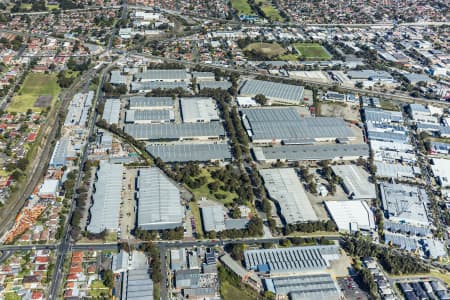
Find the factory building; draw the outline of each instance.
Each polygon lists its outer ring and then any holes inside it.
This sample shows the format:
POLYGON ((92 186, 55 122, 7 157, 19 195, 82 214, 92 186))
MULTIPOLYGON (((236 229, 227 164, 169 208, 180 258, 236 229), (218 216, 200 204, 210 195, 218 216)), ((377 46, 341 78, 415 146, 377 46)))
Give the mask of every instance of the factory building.
POLYGON ((355 135, 346 123, 341 119, 329 117, 301 117, 296 108, 249 108, 241 110, 244 126, 249 136, 254 143, 273 144, 282 142, 285 144, 310 144, 318 142, 334 141, 338 140, 343 141, 355 140, 355 135))
POLYGON ((105 103, 103 112, 103 116, 102 118, 110 125, 119 123, 120 112, 121 106, 120 99, 107 99, 105 103))
POLYGON ((343 185, 344 189, 347 193, 350 198, 355 200, 370 199, 376 199, 376 194, 375 185, 368 180, 370 174, 361 168, 355 165, 336 165, 331 167, 335 175, 341 177, 343 181, 343 185))
POLYGON ((384 182, 379 184, 381 197, 383 208, 386 212, 390 221, 402 223, 406 223, 417 226, 429 226, 428 213, 429 200, 426 191, 419 187, 404 184, 388 183, 384 182))
POLYGON ((335 245, 323 245, 319 246, 295 247, 268 249, 248 250, 244 252, 245 266, 250 270, 254 270, 260 273, 270 273, 271 276, 278 275, 297 274, 305 272, 323 271, 330 266, 331 261, 339 259, 340 256, 339 247, 335 245))
POLYGON ((135 75, 135 80, 139 80, 141 82, 181 82, 189 80, 190 77, 185 69, 155 69, 153 70, 147 70, 142 72, 135 75))
POLYGON ((126 123, 141 124, 145 124, 164 123, 173 122, 175 119, 174 112, 171 110, 127 110, 125 120, 126 123))
POLYGON ((317 299, 336 300, 341 299, 341 294, 337 282, 327 273, 323 273, 319 274, 301 275, 294 276, 267 278, 263 280, 266 287, 266 290, 271 292, 281 299, 317 299))
POLYGON ((267 163, 273 163, 279 160, 288 162, 297 161, 305 161, 328 160, 336 161, 339 160, 356 160, 360 158, 368 159, 369 155, 369 146, 366 144, 320 144, 316 145, 291 145, 267 147, 253 147, 252 150, 254 156, 257 161, 267 163))
POLYGON ((200 162, 219 161, 229 161, 232 159, 231 148, 227 143, 209 143, 193 144, 181 143, 179 144, 150 144, 146 146, 146 150, 154 157, 159 157, 165 162, 183 162, 196 161, 200 162))
POLYGON ((113 164, 102 160, 97 171, 96 176, 97 179, 94 185, 94 192, 92 196, 93 204, 90 209, 90 222, 87 228, 88 231, 94 233, 100 233, 105 230, 109 230, 116 231, 119 226, 119 215, 121 199, 122 186, 123 166, 120 164, 113 164))
POLYGON ((279 206, 281 215, 286 224, 293 224, 301 222, 314 221, 318 221, 318 218, 315 213, 307 196, 306 192, 295 171, 293 168, 279 168, 277 169, 261 169, 260 173, 263 178, 265 186, 269 194, 270 198, 274 200, 279 206))
POLYGON ((370 208, 364 200, 352 200, 348 201, 326 201, 325 206, 330 215, 337 226, 339 231, 344 232, 355 232, 361 230, 367 231, 371 231, 375 229, 375 221, 374 216, 370 208))
POLYGON ((215 100, 211 98, 203 98, 196 97, 192 98, 180 98, 180 104, 183 123, 206 123, 220 120, 219 113, 215 100))
POLYGON ((129 109, 134 110, 170 110, 174 108, 174 100, 170 97, 153 97, 137 96, 133 96, 135 97, 130 97, 129 102, 129 109))
POLYGON ((291 104, 300 104, 304 99, 304 88, 300 86, 259 80, 246 80, 240 88, 239 93, 240 96, 249 97, 253 97, 259 94, 263 95, 271 101, 284 103, 291 104))
POLYGON ((203 207, 201 207, 202 222, 205 233, 206 232, 214 231, 219 232, 225 230, 236 229, 240 230, 241 229, 245 229, 247 225, 248 221, 246 218, 235 219, 225 218, 226 214, 223 207, 219 205, 203 207))
POLYGON ((154 124, 126 124, 124 127, 124 132, 130 135, 137 140, 216 140, 225 136, 225 131, 221 122, 212 122, 208 123, 190 123, 176 124, 172 123, 154 124))
POLYGON ((147 169, 140 169, 137 181, 137 191, 136 195, 137 201, 137 226, 142 229, 147 230, 157 230, 172 229, 181 226, 184 215, 183 209, 181 202, 180 193, 176 185, 169 180, 158 168, 149 168, 147 169))

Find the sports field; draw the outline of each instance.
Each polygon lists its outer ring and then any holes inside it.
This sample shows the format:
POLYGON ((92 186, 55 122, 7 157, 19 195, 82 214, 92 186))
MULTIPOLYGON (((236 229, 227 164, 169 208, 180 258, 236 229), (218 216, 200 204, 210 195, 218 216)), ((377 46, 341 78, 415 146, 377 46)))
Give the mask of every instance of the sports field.
POLYGON ((309 60, 327 60, 331 59, 331 57, 329 53, 323 48, 323 46, 317 43, 296 43, 292 46, 297 50, 300 59, 309 60))
POLYGON ((50 105, 54 103, 58 94, 60 90, 57 80, 56 75, 52 74, 30 73, 26 78, 23 83, 20 89, 13 98, 12 102, 8 105, 6 110, 10 112, 25 112, 30 108, 34 111, 41 111, 46 109, 46 105, 39 103, 40 107, 36 106, 36 100, 41 96, 40 100, 47 97, 41 97, 43 96, 47 96, 51 97, 50 105))
POLYGON ((254 13, 249 4, 247 0, 231 0, 232 7, 237 11, 238 15, 253 15, 254 13))
POLYGON ((273 58, 281 55, 285 53, 285 51, 282 46, 277 43, 273 43, 255 42, 257 43, 252 43, 248 45, 244 48, 244 51, 252 51, 261 56, 263 56, 269 58, 273 58))

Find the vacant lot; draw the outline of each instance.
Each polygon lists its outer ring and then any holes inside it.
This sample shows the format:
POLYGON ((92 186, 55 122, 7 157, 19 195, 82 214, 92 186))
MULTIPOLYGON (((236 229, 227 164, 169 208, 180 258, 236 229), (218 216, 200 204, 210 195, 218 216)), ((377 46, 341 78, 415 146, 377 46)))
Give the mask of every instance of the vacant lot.
POLYGON ((40 111, 44 108, 35 106, 36 100, 40 97, 45 96, 47 97, 41 99, 51 97, 51 104, 53 104, 60 90, 59 86, 57 82, 56 75, 52 74, 30 73, 26 78, 21 88, 7 108, 7 111, 12 112, 25 112, 29 109, 33 109, 33 111, 40 111))
POLYGON ((317 43, 296 43, 292 46, 297 50, 298 54, 301 59, 310 60, 327 60, 331 59, 331 57, 329 53, 323 48, 323 46, 317 43))
POLYGON ((238 15, 252 15, 254 14, 250 6, 247 1, 248 0, 231 0, 232 7, 237 11, 238 15))
POLYGON ((244 51, 249 52, 253 52, 259 56, 263 56, 269 58, 271 58, 279 56, 285 53, 285 51, 282 46, 277 43, 266 43, 263 42, 259 43, 252 43, 245 47, 244 51))

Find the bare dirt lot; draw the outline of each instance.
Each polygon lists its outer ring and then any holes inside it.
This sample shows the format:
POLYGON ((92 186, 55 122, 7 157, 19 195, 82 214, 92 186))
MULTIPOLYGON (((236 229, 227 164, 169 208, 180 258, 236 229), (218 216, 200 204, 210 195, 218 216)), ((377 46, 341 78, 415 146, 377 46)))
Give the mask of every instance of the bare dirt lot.
POLYGON ((337 103, 321 102, 321 116, 335 117, 342 118, 346 120, 357 121, 361 121, 359 110, 359 105, 355 104, 351 105, 346 103, 337 103))

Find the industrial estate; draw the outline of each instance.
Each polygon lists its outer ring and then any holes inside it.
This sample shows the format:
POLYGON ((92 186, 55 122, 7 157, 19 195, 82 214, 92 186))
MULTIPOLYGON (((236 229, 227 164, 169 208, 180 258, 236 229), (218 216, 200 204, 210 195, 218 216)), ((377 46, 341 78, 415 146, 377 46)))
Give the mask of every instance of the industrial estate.
POLYGON ((0 300, 87 299, 156 300, 180 299, 215 300, 287 300, 450 299, 450 104, 449 3, 441 0, 413 1, 172 0, 5 0, 0 2, 0 300))

